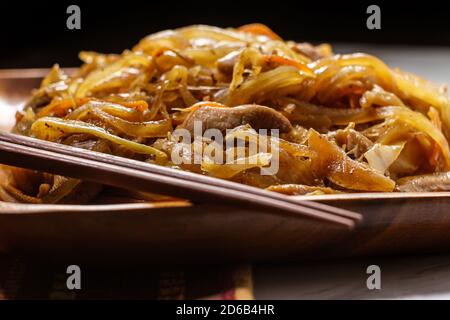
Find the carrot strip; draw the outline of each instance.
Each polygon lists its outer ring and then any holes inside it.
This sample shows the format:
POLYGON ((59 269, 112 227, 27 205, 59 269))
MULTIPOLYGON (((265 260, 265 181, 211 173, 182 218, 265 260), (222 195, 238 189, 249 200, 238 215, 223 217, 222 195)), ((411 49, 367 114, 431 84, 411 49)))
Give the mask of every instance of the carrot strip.
POLYGON ((227 108, 229 107, 225 105, 217 102, 211 101, 203 101, 196 103, 189 107, 179 110, 182 112, 190 112, 195 111, 200 108, 203 107, 207 106, 219 108, 227 108))
POLYGON ((149 109, 147 108, 149 107, 147 102, 143 100, 136 100, 138 101, 124 102, 120 102, 119 104, 126 107, 131 108, 133 108, 142 113, 149 109))
POLYGON ((283 39, 279 36, 273 31, 270 28, 263 24, 257 23, 252 23, 254 24, 249 24, 241 26, 242 27, 237 28, 238 31, 245 32, 257 35, 262 35, 267 37, 273 40, 281 40, 283 39))
MULTIPOLYGON (((182 109, 178 109, 179 113, 174 113, 171 115, 173 123, 176 125, 183 123, 184 120, 193 112, 199 109, 200 108, 208 106, 212 107, 221 108, 229 108, 229 107, 223 104, 217 102, 211 101, 202 101, 197 103, 196 103, 189 107, 182 109)), ((171 109, 174 110, 176 109, 171 109)))
MULTIPOLYGON (((65 115, 70 108, 74 107, 74 101, 71 99, 66 99, 62 100, 59 100, 51 103, 42 109, 40 111, 37 116, 40 118, 41 117, 49 116, 51 115, 61 117, 65 115)), ((76 106, 78 106, 82 105, 90 100, 91 99, 85 98, 81 98, 83 99, 79 99, 75 100, 76 106)))
MULTIPOLYGON (((47 116, 54 116, 61 117, 65 116, 67 112, 70 108, 74 107, 74 101, 70 99, 66 99, 57 101, 51 103, 42 109, 37 115, 39 118, 47 116)), ((138 101, 124 102, 117 103, 123 106, 128 108, 132 108, 142 113, 146 111, 149 107, 147 102, 143 100, 136 100, 138 101)), ((93 99, 87 98, 84 98, 75 100, 76 106, 77 107, 82 105, 93 99)))
POLYGON ((292 66, 310 75, 314 74, 312 70, 306 65, 297 61, 283 57, 276 55, 263 55, 263 62, 267 64, 277 66, 281 65, 285 65, 292 66))

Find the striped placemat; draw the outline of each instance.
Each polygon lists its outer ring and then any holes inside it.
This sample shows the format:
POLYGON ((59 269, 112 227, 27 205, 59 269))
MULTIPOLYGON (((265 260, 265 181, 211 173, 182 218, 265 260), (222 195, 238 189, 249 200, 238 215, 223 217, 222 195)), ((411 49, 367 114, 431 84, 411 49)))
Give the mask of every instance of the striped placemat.
POLYGON ((31 299, 48 300, 134 299, 146 300, 153 299, 189 300, 194 299, 232 300, 253 299, 251 267, 247 265, 215 266, 200 265, 180 268, 163 267, 118 267, 79 265, 81 289, 68 289, 67 280, 73 273, 67 273, 68 266, 53 264, 49 265, 31 258, 23 256, 0 254, 0 299, 13 300, 31 299))

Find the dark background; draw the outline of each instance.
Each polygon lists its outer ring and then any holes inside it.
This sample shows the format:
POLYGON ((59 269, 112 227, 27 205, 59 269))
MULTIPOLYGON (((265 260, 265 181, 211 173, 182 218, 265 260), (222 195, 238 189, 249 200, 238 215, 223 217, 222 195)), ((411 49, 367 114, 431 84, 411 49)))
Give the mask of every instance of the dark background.
POLYGON ((445 2, 429 1, 416 2, 408 1, 391 1, 387 2, 373 1, 288 1, 277 0, 267 1, 195 1, 189 0, 178 2, 166 0, 160 1, 76 1, 28 2, 16 0, 0 3, 0 68, 35 67, 48 67, 57 62, 66 67, 79 65, 77 54, 79 50, 91 50, 103 52, 119 52, 134 45, 141 38, 148 34, 161 30, 199 23, 216 25, 221 27, 236 26, 253 22, 261 22, 270 26, 285 39, 316 42, 358 42, 412 45, 437 45, 450 46, 450 10, 446 8, 445 2), (378 4, 381 8, 382 30, 371 30, 366 29, 366 7, 371 4, 378 4), (81 8, 81 30, 67 30, 66 25, 66 7, 71 4, 78 4, 81 8))

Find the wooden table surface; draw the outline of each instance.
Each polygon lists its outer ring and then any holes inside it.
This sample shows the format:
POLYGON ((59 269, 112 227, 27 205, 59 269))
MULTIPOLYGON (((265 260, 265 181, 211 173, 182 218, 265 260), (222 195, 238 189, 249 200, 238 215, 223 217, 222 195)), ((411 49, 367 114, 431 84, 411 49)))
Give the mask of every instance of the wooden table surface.
POLYGON ((450 299, 450 255, 430 255, 431 256, 378 257, 363 259, 345 260, 284 265, 260 265, 254 266, 253 276, 255 299, 450 299), (366 272, 368 265, 379 265, 381 272, 381 290, 368 290, 366 283, 369 276, 366 272))

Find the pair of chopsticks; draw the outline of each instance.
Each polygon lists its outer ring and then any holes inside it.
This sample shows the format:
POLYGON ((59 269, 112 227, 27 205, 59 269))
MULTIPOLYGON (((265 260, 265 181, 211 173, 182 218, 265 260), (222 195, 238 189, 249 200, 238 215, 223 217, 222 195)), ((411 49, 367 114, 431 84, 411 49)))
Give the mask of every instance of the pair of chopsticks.
POLYGON ((188 199, 195 203, 208 203, 238 206, 244 206, 248 208, 274 212, 286 213, 328 222, 347 227, 351 227, 362 218, 358 213, 310 201, 299 201, 288 196, 237 183, 161 166, 64 145, 0 131, 0 163, 13 166, 27 168, 118 187, 161 194, 188 199))

